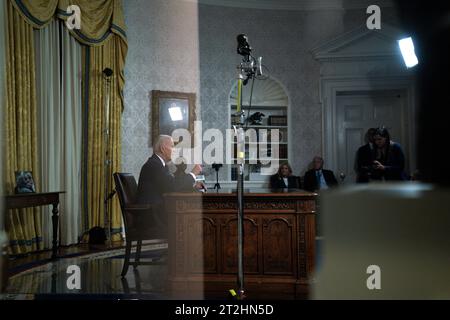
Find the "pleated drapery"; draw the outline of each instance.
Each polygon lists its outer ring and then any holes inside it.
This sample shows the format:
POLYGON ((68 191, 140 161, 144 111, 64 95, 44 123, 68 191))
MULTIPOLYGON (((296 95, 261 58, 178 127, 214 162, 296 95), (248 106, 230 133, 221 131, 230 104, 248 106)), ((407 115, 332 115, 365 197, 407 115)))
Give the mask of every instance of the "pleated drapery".
POLYGON ((63 132, 64 136, 64 140, 63 144, 65 148, 64 159, 64 166, 65 172, 63 184, 67 195, 65 198, 65 206, 67 214, 65 216, 61 215, 61 240, 63 245, 66 244, 76 243, 81 230, 82 222, 81 186, 82 134, 82 81, 82 48, 79 44, 60 23, 62 53, 61 62, 62 60, 61 76, 62 84, 61 107, 64 111, 63 120, 66 124, 63 132))
MULTIPOLYGON (((3 123, 4 116, 4 112, 6 108, 6 99, 5 95, 6 89, 6 83, 5 79, 6 75, 5 60, 5 50, 0 50, 0 123, 3 123)), ((6 40, 7 24, 7 19, 5 1, 1 1, 0 4, 0 48, 7 48, 6 40)), ((6 236, 6 234, 3 234, 5 217, 3 215, 3 210, 0 210, 0 246, 2 246, 6 236)), ((4 134, 3 130, 0 130, 0 149, 5 150, 3 141, 4 134)), ((3 168, 4 162, 4 157, 3 153, 0 157, 0 168, 3 168)), ((0 194, 4 194, 3 183, 0 183, 0 194)), ((3 178, 3 170, 0 170, 0 181, 4 181, 3 178)), ((3 198, 0 197, 0 208, 4 207, 3 206, 3 198)), ((0 280, 1 278, 1 271, 0 272, 0 280)))
POLYGON ((42 28, 46 26, 51 22, 53 17, 56 16, 61 19, 66 20, 73 12, 67 8, 72 5, 76 5, 80 8, 82 27, 80 30, 74 29, 70 31, 74 37, 83 44, 92 46, 101 45, 115 33, 126 42, 125 25, 121 0, 10 0, 14 6, 26 22, 36 28, 42 28))
MULTIPOLYGON (((85 209, 89 212, 88 228, 104 224, 104 203, 98 200, 104 199, 104 190, 103 167, 106 152, 104 140, 104 132, 106 119, 105 106, 105 79, 103 73, 104 68, 111 68, 113 72, 109 93, 110 99, 109 125, 110 129, 110 144, 109 152, 111 163, 111 170, 109 176, 109 184, 111 191, 113 185, 112 172, 120 171, 121 165, 121 115, 123 106, 121 90, 119 90, 122 75, 114 73, 114 70, 122 70, 121 62, 126 53, 121 44, 121 39, 112 36, 103 46, 86 48, 84 55, 85 72, 87 81, 83 82, 83 88, 85 104, 84 113, 88 124, 85 130, 85 138, 92 143, 86 143, 84 153, 87 172, 84 176, 84 203, 89 207, 85 209)), ((111 205, 110 216, 112 234, 116 234, 113 240, 117 239, 122 227, 120 208, 117 198, 113 197, 111 205)))
MULTIPOLYGON (((7 8, 8 22, 7 45, 7 76, 7 100, 5 114, 5 123, 6 127, 5 134, 6 147, 5 162, 5 188, 7 193, 13 193, 15 182, 15 171, 22 170, 32 171, 35 183, 39 187, 39 164, 37 150, 37 132, 35 74, 35 61, 33 31, 32 26, 26 23, 8 1, 7 8)), ((10 240, 10 252, 16 254, 37 250, 41 248, 42 234, 41 216, 38 208, 21 210, 9 210, 6 214, 6 226, 10 240)))
MULTIPOLYGON (((0 123, 4 123, 5 116, 4 114, 6 107, 6 62, 6 49, 7 45, 5 33, 0 31, 0 99, 0 123)), ((0 246, 1 250, 4 250, 8 244, 8 238, 5 231, 5 218, 3 210, 0 210, 0 246)), ((4 30, 8 30, 6 16, 6 5, 5 1, 0 1, 0 27, 4 30)), ((0 149, 5 151, 4 134, 3 130, 0 130, 0 149)), ((5 261, 0 258, 0 279, 6 278, 4 272, 5 272, 3 266, 5 261)), ((4 168, 5 156, 2 151, 0 158, 0 168, 4 168)), ((0 183, 0 194, 4 194, 4 188, 3 183, 0 183)), ((0 181, 3 181, 3 170, 0 170, 0 181)), ((0 197, 0 208, 3 208, 3 197, 0 197)))
MULTIPOLYGON (((81 87, 81 46, 71 35, 60 20, 52 20, 46 28, 35 30, 37 90, 38 102, 38 129, 41 171, 41 186, 43 190, 64 190, 65 194, 61 198, 60 211, 61 245, 77 243, 81 227, 81 152, 82 130, 81 87)), ((43 207, 43 240, 45 248, 51 248, 52 232, 52 225, 50 207, 43 207)))
POLYGON ((58 0, 12 0, 11 3, 16 8, 18 13, 22 16, 28 24, 35 28, 40 28, 44 27, 51 22, 57 8, 58 0))
MULTIPOLYGON (((103 184, 104 152, 105 147, 103 134, 105 93, 102 72, 105 66, 115 71, 111 80, 110 97, 110 152, 112 160, 111 172, 120 170, 120 129, 123 106, 124 69, 127 46, 121 0, 7 0, 8 30, 7 53, 7 103, 5 119, 7 129, 5 133, 6 147, 5 176, 7 193, 12 193, 15 184, 14 170, 29 170, 33 172, 38 191, 65 191, 72 194, 63 200, 61 206, 61 224, 62 244, 72 244, 80 232, 95 226, 104 226, 103 207, 104 193, 103 184), (73 73, 78 66, 65 63, 60 64, 59 96, 52 96, 56 89, 56 70, 44 70, 40 64, 39 86, 46 89, 39 92, 39 105, 36 98, 35 49, 42 49, 42 42, 39 48, 35 48, 32 29, 44 29, 53 23, 55 16, 63 20, 72 15, 66 11, 69 5, 77 5, 81 11, 81 30, 67 30, 66 26, 60 30, 62 52, 61 61, 69 61, 75 57, 63 57, 72 50, 66 36, 70 33, 70 41, 77 39, 83 46, 83 50, 88 59, 83 59, 82 72, 83 94, 73 87, 78 79, 67 77, 63 74, 73 73), (68 153, 68 148, 59 153, 44 147, 54 142, 60 148, 71 140, 76 145, 82 136, 81 156, 74 150, 68 153), (81 97, 82 127, 70 122, 67 115, 76 116, 70 106, 78 104, 74 95, 81 97), (37 130, 37 124, 44 119, 50 124, 59 119, 61 126, 37 130), (83 217, 83 230, 78 230, 76 226, 80 212, 83 217), (51 175, 49 170, 57 167, 61 164, 59 173, 65 178, 57 180, 57 168, 51 175), (50 115, 50 110, 41 110, 37 119, 37 108, 53 108, 54 114, 50 115), (81 179, 81 195, 76 195, 75 189, 81 179), (55 137, 58 130, 66 136, 55 137), (45 176, 44 180, 40 179, 40 170, 45 176), (45 73, 45 79, 40 78, 45 73)), ((8 212, 7 226, 13 254, 41 249, 42 233, 41 215, 37 209, 8 212)), ((121 229, 121 217, 117 200, 113 199, 109 213, 112 232, 117 234, 121 229)), ((113 186, 111 177, 108 178, 111 191, 113 186)), ((46 232, 49 227, 46 219, 46 232)))

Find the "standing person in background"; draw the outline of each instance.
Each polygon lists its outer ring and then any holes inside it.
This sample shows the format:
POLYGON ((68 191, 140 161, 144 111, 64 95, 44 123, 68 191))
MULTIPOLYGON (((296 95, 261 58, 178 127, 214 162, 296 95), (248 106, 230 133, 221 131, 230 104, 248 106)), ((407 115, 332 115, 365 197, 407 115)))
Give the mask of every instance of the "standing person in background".
POLYGON ((373 167, 373 172, 371 178, 373 180, 401 181, 407 179, 404 172, 405 164, 405 157, 400 144, 393 142, 387 129, 383 127, 379 127, 374 134, 374 141, 375 145, 373 167))
POLYGON ((304 180, 304 189, 308 191, 314 192, 315 191, 327 189, 339 185, 333 172, 334 171, 323 169, 324 161, 322 157, 316 156, 313 160, 313 168, 305 173, 304 180))
POLYGON ((375 128, 370 128, 367 132, 365 138, 367 143, 359 148, 356 153, 355 166, 355 170, 357 175, 356 180, 357 183, 362 183, 369 182, 371 173, 373 167, 374 155, 374 148, 375 150, 374 141, 374 135, 377 129, 375 128))

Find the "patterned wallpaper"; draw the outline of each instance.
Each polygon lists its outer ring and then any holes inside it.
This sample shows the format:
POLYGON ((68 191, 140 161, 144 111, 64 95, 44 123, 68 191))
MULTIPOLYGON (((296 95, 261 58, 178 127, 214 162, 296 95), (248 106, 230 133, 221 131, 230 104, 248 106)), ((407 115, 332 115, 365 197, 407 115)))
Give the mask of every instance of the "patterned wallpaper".
MULTIPOLYGON (((141 167, 151 153, 151 133, 150 90, 197 92, 197 116, 203 120, 203 129, 216 128, 223 131, 228 128, 228 97, 236 78, 236 67, 242 59, 236 52, 236 34, 246 33, 256 56, 263 56, 263 63, 268 66, 271 75, 281 82, 288 92, 291 123, 291 162, 295 174, 303 174, 314 155, 322 153, 322 118, 319 94, 320 66, 318 62, 314 60, 310 51, 314 47, 364 22, 365 10, 346 12, 342 10, 318 11, 248 10, 240 8, 219 7, 172 0, 135 0, 123 2, 127 29, 129 47, 126 65, 125 110, 123 116, 123 171, 131 172, 137 177, 141 167)), ((221 170, 221 179, 225 178, 227 170, 221 170)))
POLYGON ((152 153, 151 146, 151 90, 194 92, 198 95, 199 87, 198 8, 191 3, 185 3, 177 1, 155 0, 134 0, 132 1, 123 1, 127 29, 128 45, 128 52, 125 70, 126 85, 124 90, 125 108, 122 121, 122 171, 133 173, 137 179, 141 167, 152 153))

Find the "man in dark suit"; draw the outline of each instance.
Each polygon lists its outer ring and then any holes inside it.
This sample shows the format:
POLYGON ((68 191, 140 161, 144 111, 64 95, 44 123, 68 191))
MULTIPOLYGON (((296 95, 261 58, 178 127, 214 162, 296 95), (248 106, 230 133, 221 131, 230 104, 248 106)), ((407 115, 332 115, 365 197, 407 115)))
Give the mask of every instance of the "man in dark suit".
POLYGON ((292 169, 288 163, 284 163, 280 165, 278 172, 270 177, 270 187, 273 189, 300 189, 301 187, 299 177, 292 175, 292 169))
POLYGON ((355 170, 357 174, 356 183, 362 183, 369 182, 373 166, 373 161, 375 160, 374 153, 374 135, 376 131, 376 128, 370 128, 366 134, 366 139, 367 143, 359 148, 356 154, 355 165, 355 170))
POLYGON ((165 135, 160 135, 153 147, 154 153, 147 161, 142 168, 140 173, 136 201, 140 204, 153 204, 156 208, 152 214, 155 221, 164 231, 167 227, 167 218, 165 214, 163 203, 163 193, 179 191, 192 191, 196 188, 199 189, 204 186, 195 182, 196 176, 201 173, 202 169, 200 165, 195 165, 190 174, 180 174, 175 177, 170 173, 166 163, 171 161, 174 144, 172 137, 165 135))
POLYGON ((333 172, 334 171, 323 169, 323 161, 322 157, 316 156, 313 160, 313 169, 309 170, 305 173, 304 180, 304 189, 312 192, 326 189, 331 188, 338 185, 338 183, 333 172))

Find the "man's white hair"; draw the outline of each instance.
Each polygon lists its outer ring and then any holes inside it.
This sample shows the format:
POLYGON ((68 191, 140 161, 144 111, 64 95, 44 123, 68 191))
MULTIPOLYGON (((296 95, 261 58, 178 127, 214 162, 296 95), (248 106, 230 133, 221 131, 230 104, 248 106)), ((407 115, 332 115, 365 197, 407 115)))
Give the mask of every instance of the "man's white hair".
POLYGON ((165 144, 168 141, 172 140, 172 137, 168 135, 159 135, 155 142, 153 146, 153 152, 157 152, 160 153, 161 151, 161 146, 165 144))

